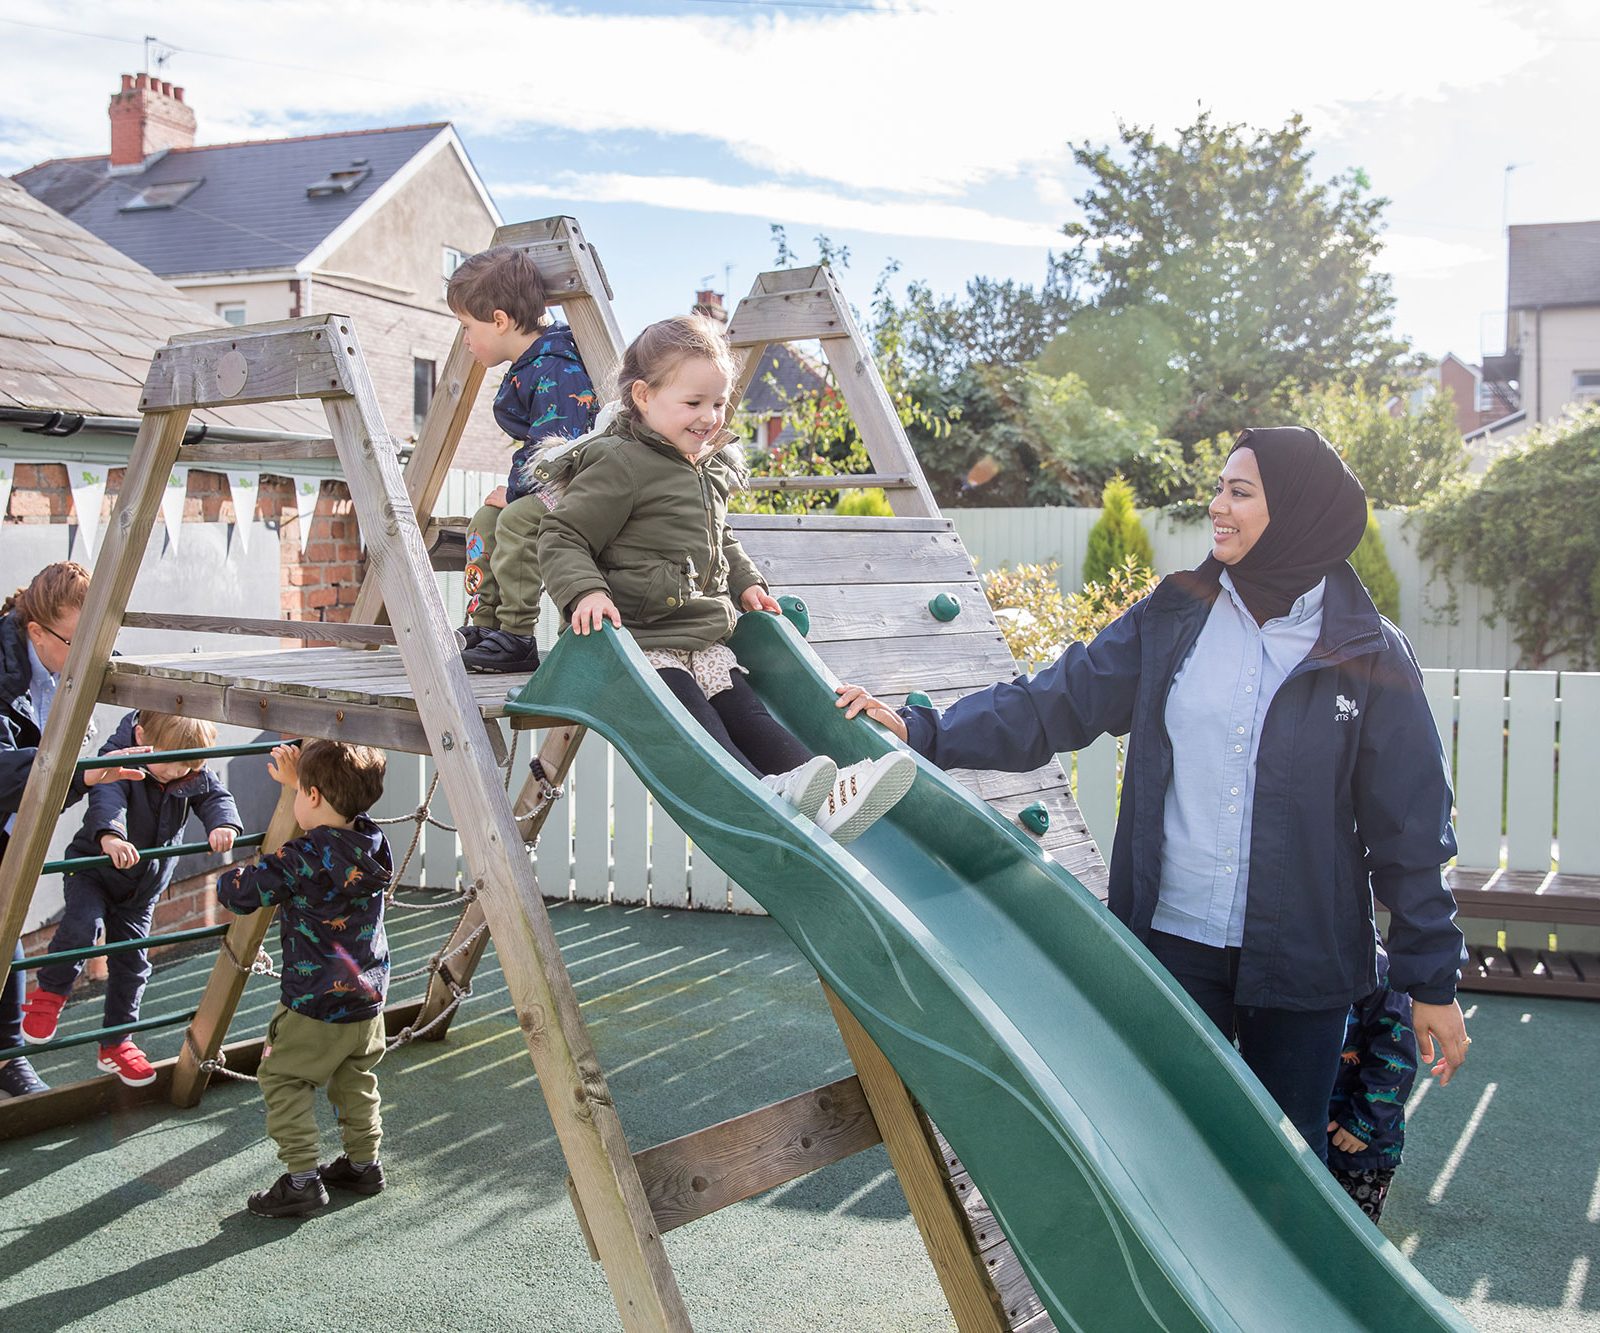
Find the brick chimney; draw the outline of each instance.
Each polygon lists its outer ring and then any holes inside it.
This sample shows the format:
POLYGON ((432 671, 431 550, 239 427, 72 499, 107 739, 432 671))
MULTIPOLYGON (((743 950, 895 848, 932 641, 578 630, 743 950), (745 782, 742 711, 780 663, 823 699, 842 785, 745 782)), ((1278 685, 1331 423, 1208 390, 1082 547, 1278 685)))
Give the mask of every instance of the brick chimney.
POLYGON ((110 163, 112 167, 137 166, 152 154, 166 149, 192 147, 195 138, 196 116, 185 103, 183 89, 141 73, 136 76, 122 74, 122 88, 110 99, 111 150, 110 163))
POLYGON ((723 294, 715 291, 701 290, 696 293, 696 299, 692 309, 692 313, 706 316, 724 327, 728 324, 729 314, 724 305, 723 294))

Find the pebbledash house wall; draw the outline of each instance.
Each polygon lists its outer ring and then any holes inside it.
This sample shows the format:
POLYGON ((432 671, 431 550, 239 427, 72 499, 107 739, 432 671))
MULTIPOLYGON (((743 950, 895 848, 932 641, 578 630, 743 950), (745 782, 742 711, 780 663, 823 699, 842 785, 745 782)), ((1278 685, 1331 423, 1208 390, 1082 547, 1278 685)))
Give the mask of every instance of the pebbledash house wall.
MULTIPOLYGON (((174 550, 160 517, 155 521, 128 609, 347 622, 365 569, 357 524, 345 482, 330 476, 322 481, 303 555, 289 478, 261 473, 247 542, 239 540, 237 511, 224 473, 196 467, 189 470, 182 528, 174 550)), ((127 458, 127 439, 72 437, 69 444, 0 428, 0 458, 12 462, 13 484, 0 532, 6 595, 50 562, 71 558, 94 567, 68 485, 67 467, 79 458, 105 463, 113 450, 127 458), (30 461, 54 454, 66 456, 63 462, 30 461)), ((154 930, 165 933, 228 919, 215 900, 214 881, 226 859, 208 856, 182 858, 173 884, 157 905, 154 930)), ((125 628, 118 634, 117 651, 124 654, 223 651, 242 652, 299 642, 125 628)), ((277 800, 278 786, 266 775, 264 758, 256 756, 212 761, 238 800, 246 833, 263 830, 277 800)), ((31 955, 46 950, 63 903, 60 875, 40 879, 24 926, 23 943, 31 955)), ((57 858, 80 827, 87 806, 80 802, 62 815, 48 856, 57 858)), ((86 752, 97 751, 128 710, 104 703, 95 710, 96 737, 86 752)), ((125 469, 111 463, 95 546, 102 542, 125 469)), ((261 732, 219 726, 219 743, 256 740, 261 732)), ((184 838, 197 842, 203 837, 197 820, 191 819, 184 838)), ((104 959, 93 961, 85 975, 91 979, 104 975, 104 959)))

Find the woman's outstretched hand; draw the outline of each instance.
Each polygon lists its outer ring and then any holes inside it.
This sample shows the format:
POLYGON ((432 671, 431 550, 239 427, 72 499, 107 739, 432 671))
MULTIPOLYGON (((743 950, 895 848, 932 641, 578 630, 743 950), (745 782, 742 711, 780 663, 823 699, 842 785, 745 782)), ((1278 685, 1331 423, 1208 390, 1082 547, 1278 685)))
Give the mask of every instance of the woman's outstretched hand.
POLYGON ((846 718, 853 718, 864 711, 869 718, 888 728, 900 740, 905 743, 908 738, 907 730, 903 721, 895 711, 869 693, 864 687, 845 684, 836 687, 836 693, 840 696, 836 701, 836 707, 846 709, 846 718))
MULTIPOLYGON (((87 787, 121 780, 142 781, 147 776, 144 768, 117 768, 86 769, 82 775, 83 784, 87 787)), ((114 757, 120 755, 133 755, 153 753, 153 747, 146 745, 123 748, 107 752, 103 757, 114 757)))
POLYGON ((1413 1000, 1412 1022, 1421 1061, 1432 1066, 1430 1072, 1439 1079, 1441 1086, 1446 1085, 1465 1060, 1472 1039, 1466 1035, 1464 1019, 1458 1002, 1453 1000, 1447 1004, 1431 1004, 1413 1000), (1435 1036, 1439 1041, 1436 1049, 1435 1036))

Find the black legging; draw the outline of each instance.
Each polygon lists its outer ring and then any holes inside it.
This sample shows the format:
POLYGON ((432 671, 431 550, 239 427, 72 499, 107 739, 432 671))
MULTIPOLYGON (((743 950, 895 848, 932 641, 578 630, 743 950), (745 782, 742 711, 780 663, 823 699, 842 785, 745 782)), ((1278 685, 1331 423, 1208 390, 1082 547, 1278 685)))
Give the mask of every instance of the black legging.
MULTIPOLYGON (((21 1025, 21 1009, 25 994, 25 971, 13 967, 3 988, 0 988, 0 1050, 18 1047, 23 1044, 21 1025)), ((9 843, 9 835, 0 831, 0 861, 2 861, 9 843)), ((14 961, 21 962, 25 955, 19 939, 14 954, 14 961)))
POLYGON ((661 678, 696 720, 730 754, 757 776, 788 772, 812 759, 814 754, 772 717, 739 671, 732 672, 732 687, 707 700, 689 672, 676 668, 659 669, 661 678))

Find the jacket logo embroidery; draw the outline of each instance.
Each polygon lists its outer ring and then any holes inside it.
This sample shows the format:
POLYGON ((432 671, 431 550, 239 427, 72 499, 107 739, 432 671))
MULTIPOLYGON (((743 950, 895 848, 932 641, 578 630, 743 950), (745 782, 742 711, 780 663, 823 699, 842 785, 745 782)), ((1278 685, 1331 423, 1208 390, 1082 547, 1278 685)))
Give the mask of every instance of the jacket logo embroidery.
POLYGON ((1360 711, 1355 701, 1341 695, 1336 696, 1336 722, 1346 722, 1352 720, 1359 716, 1360 711))

